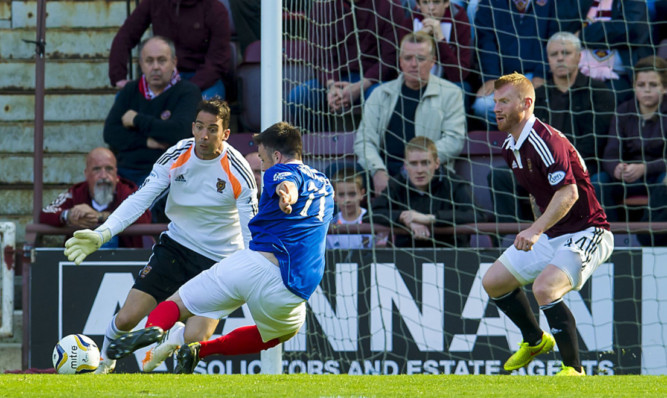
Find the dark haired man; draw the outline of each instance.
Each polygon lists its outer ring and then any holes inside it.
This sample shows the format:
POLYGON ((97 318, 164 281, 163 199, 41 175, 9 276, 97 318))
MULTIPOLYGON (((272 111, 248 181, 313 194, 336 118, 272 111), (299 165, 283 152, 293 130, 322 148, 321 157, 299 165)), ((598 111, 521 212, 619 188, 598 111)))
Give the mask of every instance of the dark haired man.
POLYGON ((299 129, 280 121, 254 137, 264 169, 263 188, 259 212, 249 223, 252 238, 249 249, 241 250, 223 260, 183 285, 177 292, 151 312, 145 328, 128 334, 111 343, 109 350, 112 357, 120 358, 161 338, 164 330, 169 330, 175 322, 198 315, 218 319, 228 315, 245 303, 257 325, 238 328, 214 340, 197 342, 181 347, 177 355, 178 363, 175 373, 192 373, 200 359, 212 354, 235 355, 257 353, 272 347, 293 337, 305 321, 305 303, 320 283, 324 270, 324 254, 327 230, 333 215, 333 188, 324 174, 302 163, 302 144, 299 129))
MULTIPOLYGON (((169 297, 185 282, 222 259, 243 248, 247 248, 250 240, 249 220, 257 213, 256 185, 250 167, 242 155, 228 144, 230 111, 225 101, 215 99, 200 102, 192 129, 193 138, 183 140, 166 151, 157 161, 142 187, 118 207, 101 226, 93 231, 88 229, 76 231, 73 238, 67 241, 65 254, 78 265, 89 255, 130 224, 166 189, 170 188, 167 198, 166 213, 171 220, 167 231, 161 235, 146 266, 140 273, 122 308, 112 319, 107 329, 101 353, 103 359, 98 373, 106 373, 113 370, 115 362, 108 354, 109 342, 132 330, 156 305, 169 297)), ((143 364, 143 371, 151 371, 185 342, 197 341, 209 338, 218 323, 217 319, 197 317, 189 321, 187 327, 178 323, 165 340, 146 355, 143 364)))

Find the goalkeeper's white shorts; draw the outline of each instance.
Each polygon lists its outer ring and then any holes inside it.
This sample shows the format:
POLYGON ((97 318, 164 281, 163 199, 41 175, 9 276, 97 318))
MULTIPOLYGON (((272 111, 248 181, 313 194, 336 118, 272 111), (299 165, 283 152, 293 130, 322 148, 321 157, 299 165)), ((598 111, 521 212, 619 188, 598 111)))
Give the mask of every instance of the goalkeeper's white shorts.
POLYGON ((554 265, 566 273, 574 290, 579 290, 597 268, 601 264, 609 258, 614 248, 613 235, 610 231, 595 226, 576 233, 566 234, 550 239, 543 233, 530 251, 520 251, 512 244, 498 259, 522 285, 532 283, 548 264, 554 265))
POLYGON ((305 300, 289 291, 283 283, 279 267, 272 263, 259 253, 248 249, 244 249, 235 253, 219 262, 209 269, 204 271, 179 288, 179 294, 186 308, 194 315, 217 319, 227 316, 246 303, 262 337, 264 342, 286 335, 296 333, 304 323, 306 311, 305 300))

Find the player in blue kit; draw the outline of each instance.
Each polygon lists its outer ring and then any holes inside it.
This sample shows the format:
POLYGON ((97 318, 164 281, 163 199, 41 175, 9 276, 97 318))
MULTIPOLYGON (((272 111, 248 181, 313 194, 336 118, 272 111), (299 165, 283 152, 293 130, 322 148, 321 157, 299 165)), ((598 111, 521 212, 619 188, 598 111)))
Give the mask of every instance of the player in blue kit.
POLYGON ((212 354, 235 355, 256 353, 272 347, 293 337, 305 322, 305 303, 322 280, 325 262, 324 257, 327 230, 333 215, 333 188, 324 174, 302 163, 302 142, 299 130, 287 123, 280 122, 253 136, 265 171, 259 212, 249 223, 252 238, 249 249, 241 250, 219 262, 182 286, 179 291, 160 304, 150 313, 145 328, 124 335, 109 344, 108 354, 112 358, 121 358, 160 339, 165 331, 170 329, 175 322, 194 316, 202 316, 214 319, 224 318, 246 302, 256 325, 238 328, 216 339, 182 346, 177 355, 178 363, 174 373, 191 373, 200 359, 212 354))

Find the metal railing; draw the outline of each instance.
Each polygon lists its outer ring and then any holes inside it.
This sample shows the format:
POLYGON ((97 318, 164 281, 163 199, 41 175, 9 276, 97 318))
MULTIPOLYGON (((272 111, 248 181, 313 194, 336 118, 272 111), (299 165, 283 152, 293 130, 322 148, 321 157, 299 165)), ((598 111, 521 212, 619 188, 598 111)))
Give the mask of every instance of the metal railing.
MULTIPOLYGON (((454 227, 439 227, 434 229, 435 235, 470 234, 515 234, 529 227, 531 223, 499 223, 487 222, 485 223, 465 224, 454 227)), ((398 226, 392 228, 377 224, 352 224, 332 225, 329 229, 329 234, 365 234, 381 232, 401 235, 409 233, 405 228, 398 226)), ((637 234, 650 232, 660 234, 667 234, 667 222, 612 222, 609 227, 613 233, 637 234)), ((41 236, 48 235, 70 235, 78 228, 70 227, 56 227, 44 224, 27 224, 26 229, 26 242, 33 247, 40 245, 41 236)), ((120 234, 126 235, 158 235, 167 229, 167 224, 136 224, 129 227, 120 234)))

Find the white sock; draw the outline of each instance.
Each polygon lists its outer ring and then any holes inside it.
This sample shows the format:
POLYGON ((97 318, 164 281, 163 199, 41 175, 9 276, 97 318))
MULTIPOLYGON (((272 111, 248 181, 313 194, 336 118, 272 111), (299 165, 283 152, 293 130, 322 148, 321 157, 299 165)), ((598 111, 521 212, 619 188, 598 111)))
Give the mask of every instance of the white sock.
POLYGON ((122 331, 117 328, 115 324, 116 314, 111 319, 108 325, 106 330, 101 352, 102 359, 107 359, 106 353, 111 340, 114 340, 127 333, 127 331, 122 331))
POLYGON ((179 324, 177 323, 170 331, 169 341, 177 341, 179 345, 183 345, 185 344, 184 335, 185 327, 181 327, 175 330, 175 326, 179 324))

